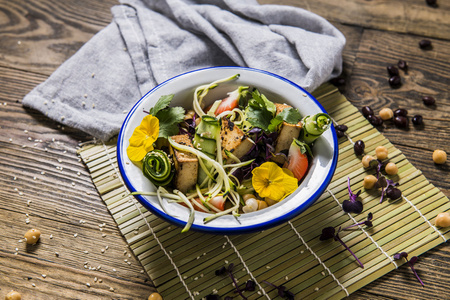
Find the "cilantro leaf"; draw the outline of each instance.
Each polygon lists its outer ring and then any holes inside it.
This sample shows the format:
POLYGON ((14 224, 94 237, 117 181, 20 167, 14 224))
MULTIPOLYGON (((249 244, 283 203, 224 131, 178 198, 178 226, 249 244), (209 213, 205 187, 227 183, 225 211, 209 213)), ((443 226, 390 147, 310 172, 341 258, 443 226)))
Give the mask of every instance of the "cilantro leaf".
POLYGON ((178 134, 179 131, 178 124, 184 120, 185 113, 184 108, 180 107, 169 107, 171 108, 164 109, 157 112, 156 116, 159 120, 159 137, 167 138, 170 136, 178 134))
POLYGON ((174 96, 174 94, 168 94, 170 95, 165 95, 161 96, 154 106, 150 109, 149 114, 155 116, 159 113, 158 112, 168 107, 170 103, 174 96))
POLYGON ((265 131, 269 131, 269 126, 273 116, 272 113, 264 109, 259 109, 253 106, 247 106, 246 111, 247 120, 253 127, 257 127, 260 128, 265 131))
POLYGON ((286 108, 279 113, 276 117, 277 118, 282 120, 288 123, 293 124, 297 124, 302 118, 298 110, 291 107, 287 108, 286 108))
POLYGON ((262 109, 264 109, 268 111, 274 115, 276 111, 276 107, 274 103, 269 100, 266 96, 262 94, 257 90, 255 89, 252 93, 253 101, 250 101, 253 106, 258 106, 262 109))

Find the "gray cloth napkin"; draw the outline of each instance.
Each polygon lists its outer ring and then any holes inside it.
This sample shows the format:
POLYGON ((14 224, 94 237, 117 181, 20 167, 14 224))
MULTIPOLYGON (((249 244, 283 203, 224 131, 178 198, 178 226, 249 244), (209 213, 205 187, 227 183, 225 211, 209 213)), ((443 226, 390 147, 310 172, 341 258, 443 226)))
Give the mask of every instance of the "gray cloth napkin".
POLYGON ((254 0, 122 0, 120 5, 112 7, 113 21, 90 40, 74 55, 60 66, 47 80, 32 90, 23 100, 23 105, 36 109, 65 125, 77 128, 101 140, 107 140, 117 135, 126 114, 143 95, 156 85, 180 73, 206 67, 238 65, 266 70, 287 78, 311 92, 322 83, 340 74, 342 66, 342 53, 345 43, 345 36, 324 19, 303 9, 278 5, 260 5, 254 0))

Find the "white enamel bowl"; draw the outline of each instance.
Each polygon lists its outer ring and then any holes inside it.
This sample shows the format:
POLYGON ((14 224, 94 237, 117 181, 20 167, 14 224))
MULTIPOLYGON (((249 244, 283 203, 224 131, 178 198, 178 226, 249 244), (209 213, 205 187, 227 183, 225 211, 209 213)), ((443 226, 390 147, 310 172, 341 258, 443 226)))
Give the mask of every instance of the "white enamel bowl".
MULTIPOLYGON (((233 90, 240 85, 247 85, 256 87, 272 101, 285 103, 297 108, 302 116, 311 115, 325 111, 318 101, 302 88, 287 79, 265 71, 254 69, 238 67, 216 67, 192 71, 172 78, 155 87, 137 102, 127 116, 123 124, 118 138, 117 151, 118 164, 124 181, 130 191, 156 191, 155 187, 143 174, 140 168, 132 163, 127 157, 126 152, 130 137, 145 115, 162 95, 175 94, 171 106, 182 106, 188 109, 192 107, 193 92, 197 86, 209 83, 215 80, 228 77, 240 73, 239 79, 223 84, 209 92, 207 99, 216 100, 224 97, 226 93, 233 90)), ((337 137, 333 126, 317 139, 313 148, 314 157, 307 175, 297 190, 287 198, 268 208, 255 212, 241 215, 238 219, 231 215, 223 216, 204 224, 203 220, 208 214, 195 211, 195 219, 190 230, 220 234, 232 234, 245 233, 263 230, 284 223, 298 215, 315 202, 325 190, 332 178, 336 167, 338 156, 338 148, 337 137)), ((188 219, 189 210, 176 203, 164 203, 165 208, 171 215, 166 214, 160 205, 157 197, 147 196, 135 196, 141 204, 154 214, 173 224, 184 227, 188 219)))

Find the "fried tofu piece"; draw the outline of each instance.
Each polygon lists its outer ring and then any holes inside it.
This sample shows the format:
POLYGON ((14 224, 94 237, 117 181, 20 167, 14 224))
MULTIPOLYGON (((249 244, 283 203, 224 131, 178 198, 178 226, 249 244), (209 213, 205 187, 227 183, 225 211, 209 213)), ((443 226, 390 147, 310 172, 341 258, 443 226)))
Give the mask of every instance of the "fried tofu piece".
MULTIPOLYGON (((197 183, 198 169, 199 162, 197 156, 191 153, 177 150, 170 146, 170 152, 173 158, 176 172, 175 174, 174 181, 175 188, 185 193, 189 190, 194 188, 196 183, 197 183)), ((193 147, 192 143, 188 135, 177 135, 171 137, 173 141, 185 146, 193 147)))
MULTIPOLYGON (((294 138, 298 138, 302 127, 300 120, 297 124, 292 124, 285 122, 282 123, 276 143, 275 148, 275 153, 278 153, 289 148, 294 138)), ((275 103, 276 109, 276 113, 277 115, 285 109, 292 107, 285 104, 275 103)), ((284 163, 285 159, 283 156, 277 156, 272 158, 272 160, 280 164, 284 163)))
POLYGON ((252 140, 245 135, 245 133, 232 122, 226 118, 222 118, 221 130, 222 150, 222 154, 224 158, 225 163, 229 164, 233 162, 233 159, 227 157, 224 151, 225 149, 231 152, 235 156, 240 159, 243 156, 249 151, 254 144, 252 140))

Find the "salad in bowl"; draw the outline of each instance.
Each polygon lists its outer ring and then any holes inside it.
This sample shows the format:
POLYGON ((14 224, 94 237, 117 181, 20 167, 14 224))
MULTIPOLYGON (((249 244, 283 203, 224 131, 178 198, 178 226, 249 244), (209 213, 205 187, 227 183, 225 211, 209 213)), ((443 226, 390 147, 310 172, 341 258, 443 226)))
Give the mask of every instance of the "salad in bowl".
POLYGON ((153 89, 137 103, 127 117, 119 135, 118 146, 118 163, 123 178, 131 192, 149 210, 168 221, 183 227, 182 232, 190 229, 218 233, 239 233, 260 230, 282 223, 297 215, 317 199, 331 180, 337 162, 337 139, 329 116, 315 99, 300 87, 281 77, 261 70, 235 67, 219 67, 190 72, 171 79, 153 89))

